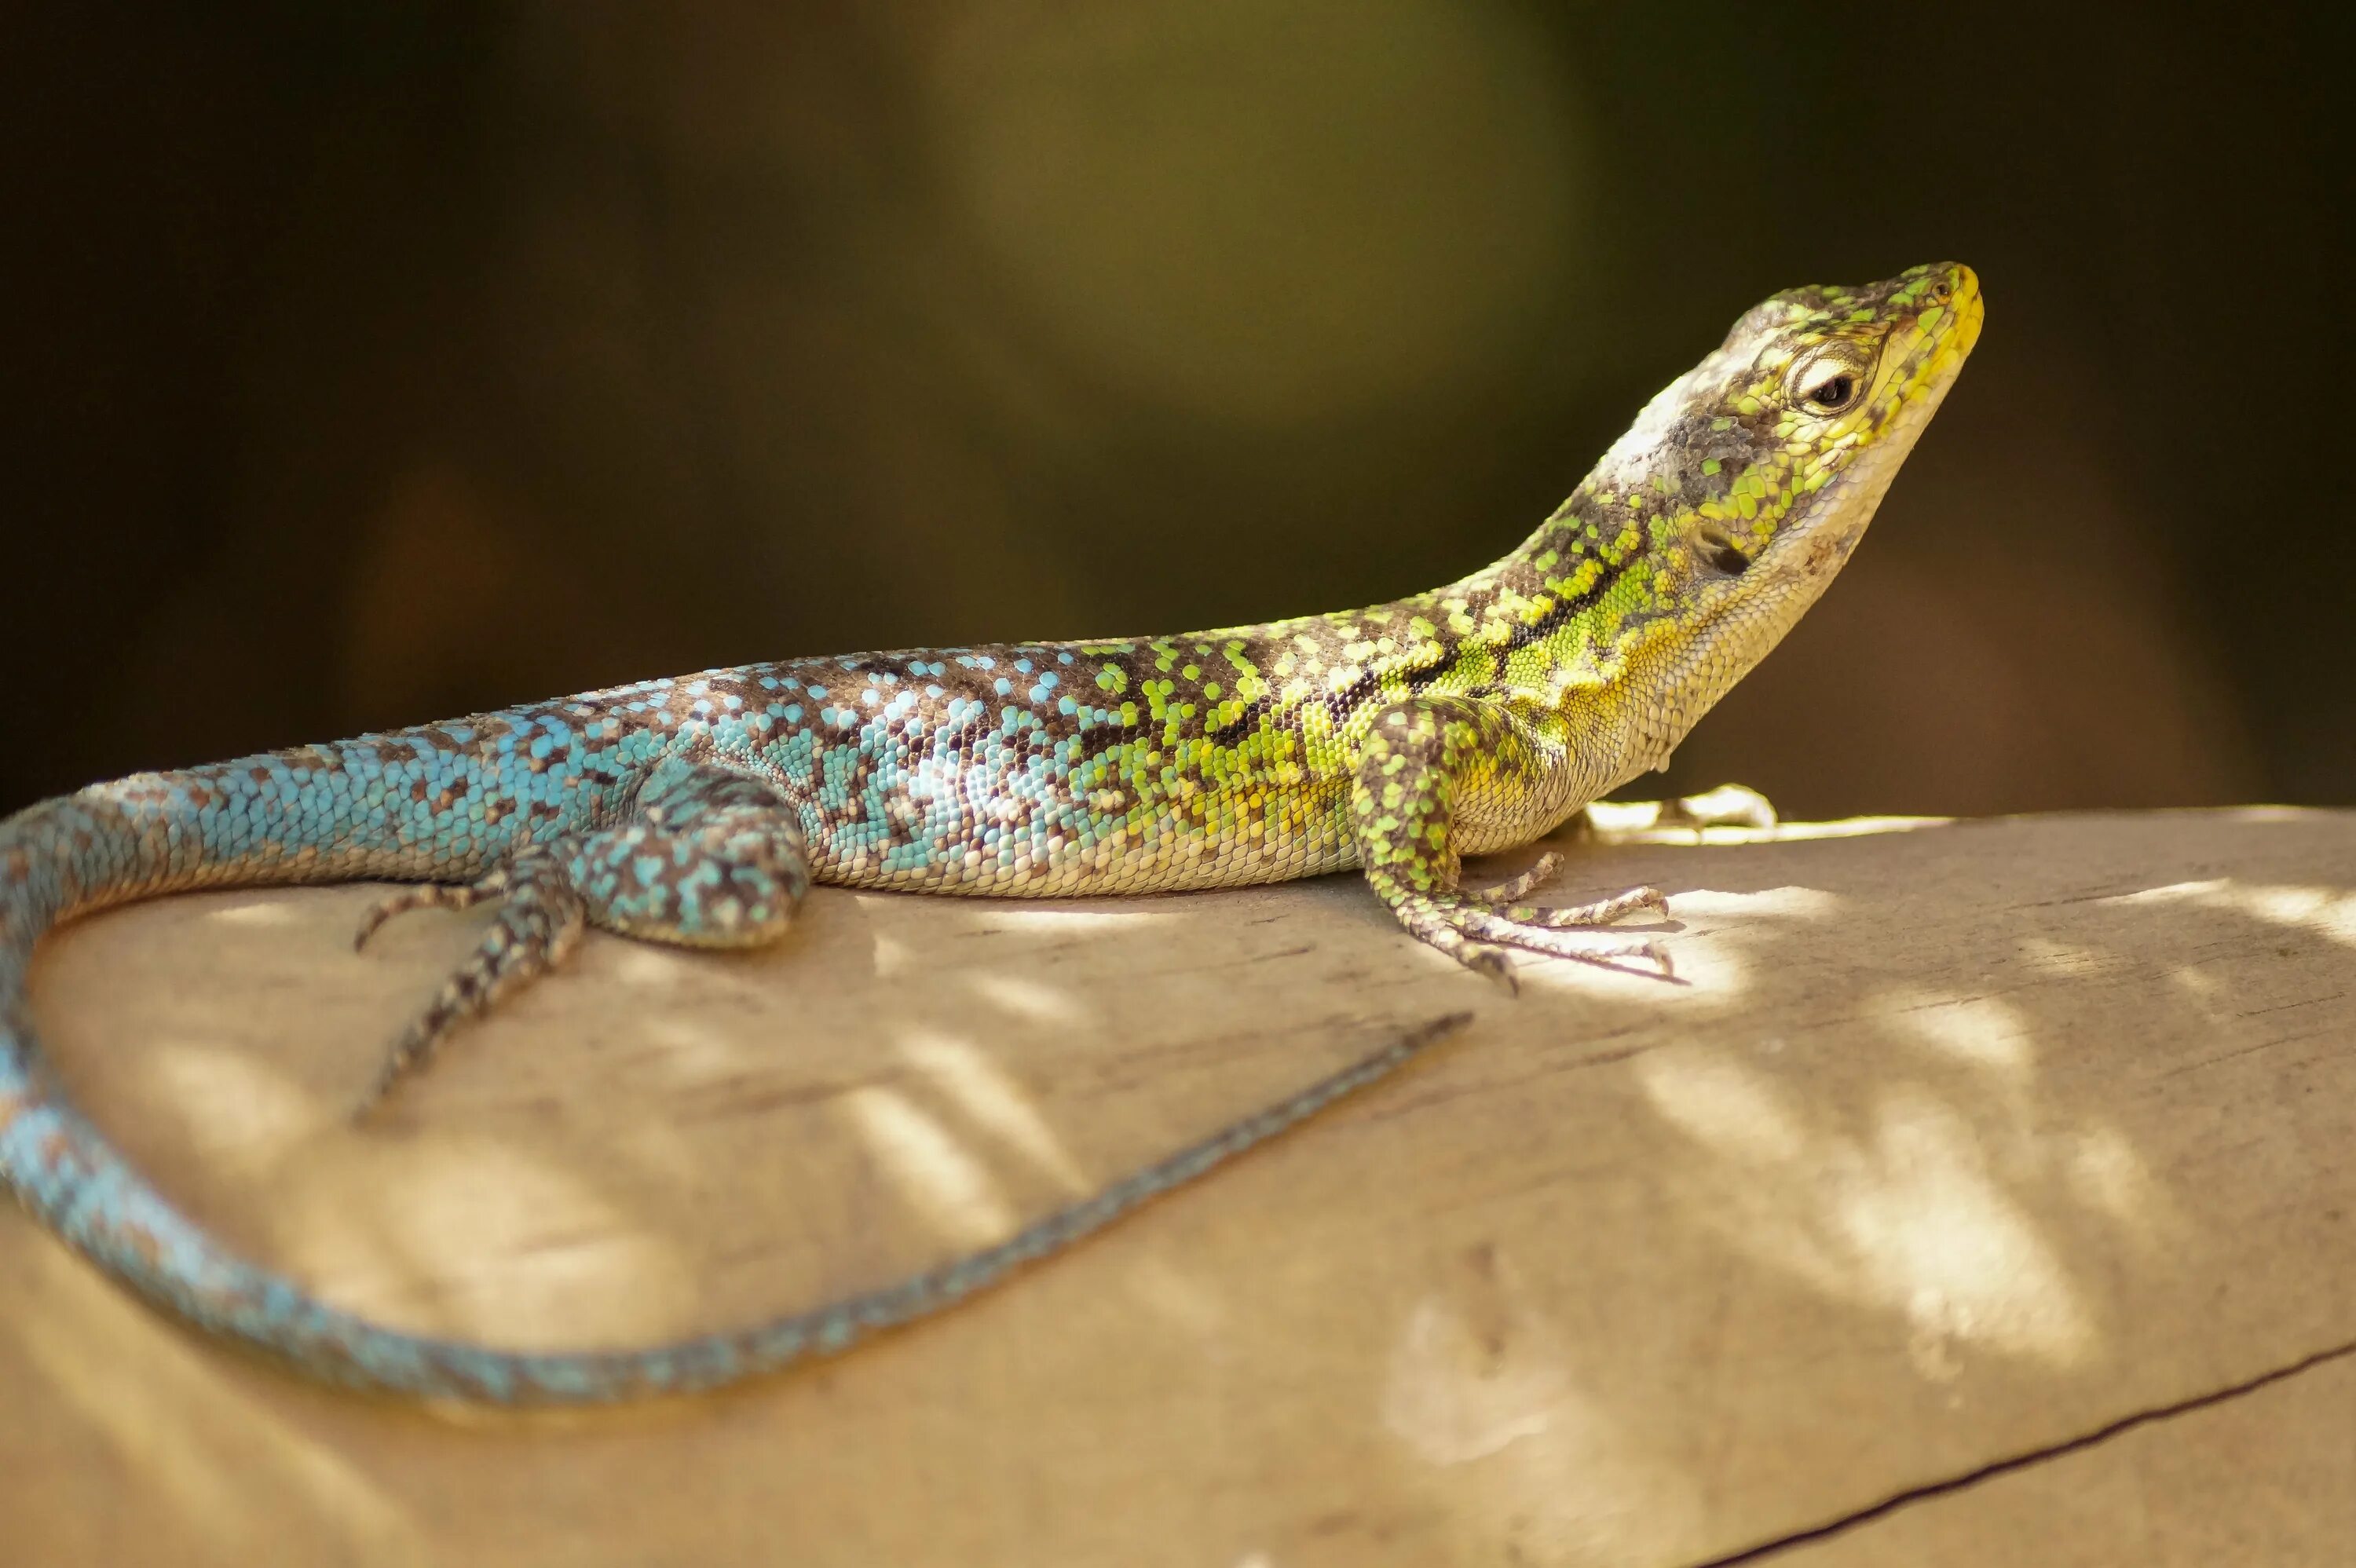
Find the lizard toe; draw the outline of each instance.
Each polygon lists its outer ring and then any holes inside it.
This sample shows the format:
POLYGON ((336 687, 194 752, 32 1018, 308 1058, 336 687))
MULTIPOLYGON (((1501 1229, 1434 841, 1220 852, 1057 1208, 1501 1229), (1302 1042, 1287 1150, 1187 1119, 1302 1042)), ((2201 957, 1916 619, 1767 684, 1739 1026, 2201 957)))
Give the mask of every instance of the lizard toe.
POLYGON ((364 915, 353 936, 353 948, 359 951, 383 924, 399 915, 422 909, 434 908, 460 911, 505 891, 508 874, 503 867, 469 884, 428 883, 404 888, 380 900, 364 915))

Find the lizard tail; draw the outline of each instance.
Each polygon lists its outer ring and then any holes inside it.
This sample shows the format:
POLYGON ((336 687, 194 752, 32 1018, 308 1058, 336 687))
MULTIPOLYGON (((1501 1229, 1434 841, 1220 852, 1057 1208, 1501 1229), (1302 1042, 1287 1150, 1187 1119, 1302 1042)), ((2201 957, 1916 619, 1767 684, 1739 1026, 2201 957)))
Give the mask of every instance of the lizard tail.
POLYGON ((73 914, 147 894, 201 885, 240 885, 385 874, 367 848, 249 856, 231 868, 210 862, 162 819, 123 810, 122 785, 44 804, 0 826, 0 1176, 26 1207, 93 1264, 159 1307, 218 1336, 326 1380, 374 1391, 512 1404, 579 1404, 704 1390, 842 1349, 874 1333, 938 1311, 1073 1243, 1161 1193, 1191 1180, 1392 1071, 1468 1020, 1459 1012, 1420 1025, 1362 1060, 1024 1228, 1007 1240, 884 1287, 752 1327, 644 1349, 573 1352, 515 1351, 402 1332, 324 1303, 294 1280, 237 1256, 173 1207, 64 1096, 30 1027, 25 984, 35 945, 45 933, 73 914))

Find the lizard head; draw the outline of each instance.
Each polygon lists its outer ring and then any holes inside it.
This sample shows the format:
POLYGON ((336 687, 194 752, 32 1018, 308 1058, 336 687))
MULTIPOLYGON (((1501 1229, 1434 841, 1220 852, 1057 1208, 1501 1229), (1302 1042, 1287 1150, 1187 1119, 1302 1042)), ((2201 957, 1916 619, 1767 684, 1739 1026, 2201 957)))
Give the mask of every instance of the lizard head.
POLYGON ((1563 545, 1545 586, 1556 593, 1586 588, 1598 617, 1587 632, 1649 690, 1664 751, 1772 646, 1845 565, 1896 472, 1959 371, 1980 333, 1983 307, 1976 276, 1965 265, 1937 262, 1865 287, 1804 287, 1778 293, 1741 315, 1719 347, 1654 399, 1557 517, 1555 539, 1563 545))
POLYGON ((1911 269, 1888 281, 1858 288, 1802 288, 1781 293, 1744 315, 1718 351, 1664 395, 1679 428, 1653 449, 1650 473, 1667 480, 1680 503, 1676 537, 1689 592, 1729 603, 1828 581, 1858 542, 1894 475, 1946 392, 1977 338, 1984 311, 1976 279, 1967 266, 1942 263, 1911 269), (1758 570, 1751 594, 1726 590, 1758 570))

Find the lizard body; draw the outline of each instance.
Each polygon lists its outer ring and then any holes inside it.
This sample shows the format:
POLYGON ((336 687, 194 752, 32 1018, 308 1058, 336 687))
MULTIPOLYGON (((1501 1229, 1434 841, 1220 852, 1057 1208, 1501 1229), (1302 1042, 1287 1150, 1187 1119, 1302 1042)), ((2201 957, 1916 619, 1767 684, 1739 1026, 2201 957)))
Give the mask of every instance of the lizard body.
POLYGON ((1159 639, 1055 642, 798 659, 644 683, 450 721, 91 786, 0 823, 0 1173, 21 1201, 91 1261, 168 1311, 318 1376, 363 1386, 513 1403, 587 1402, 723 1383, 939 1308, 1378 1077, 1461 1020, 1439 1019, 1360 1062, 986 1249, 889 1288, 755 1328, 650 1349, 529 1354, 434 1339, 373 1325, 228 1252, 158 1195, 61 1095, 28 1028, 24 987, 36 942, 60 921, 126 900, 203 887, 372 880, 408 881, 362 928, 407 908, 501 901, 482 946, 397 1040, 376 1093, 418 1064, 451 1027, 562 960, 587 925, 681 945, 746 946, 778 935, 811 882, 948 893, 1028 896, 1151 892, 1265 882, 1355 867, 1411 933, 1477 969, 1510 979, 1509 947, 1600 960, 1666 957, 1654 940, 1590 929, 1664 903, 1649 888, 1577 910, 1519 903, 1553 863, 1486 894, 1458 888, 1461 858, 1528 842, 1665 758, 1692 724, 1776 642, 1836 574, 1978 336, 1982 304, 1969 269, 1940 263, 1863 288, 1790 290, 1745 314, 1720 348, 1660 394, 1566 502, 1512 555, 1452 584, 1376 608, 1159 639))

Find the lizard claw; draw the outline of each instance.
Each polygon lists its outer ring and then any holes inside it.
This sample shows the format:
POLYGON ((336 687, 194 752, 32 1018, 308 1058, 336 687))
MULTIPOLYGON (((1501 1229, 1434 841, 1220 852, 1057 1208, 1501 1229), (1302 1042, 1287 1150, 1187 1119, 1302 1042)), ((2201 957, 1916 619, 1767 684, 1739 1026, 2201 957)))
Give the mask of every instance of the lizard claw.
POLYGON ((1474 972, 1500 984, 1510 995, 1517 997, 1519 992, 1519 979, 1516 967, 1510 955, 1502 947, 1483 944, 1469 944, 1459 952, 1460 961, 1474 972))
POLYGON ((1518 980, 1508 948, 1616 966, 1623 961, 1642 960, 1654 965, 1662 978, 1674 979, 1674 965, 1667 945, 1656 937, 1619 935, 1592 928, 1641 911, 1658 915, 1666 913, 1666 899, 1657 889, 1641 888, 1590 905, 1556 910, 1520 906, 1496 910, 1476 897, 1423 897, 1408 901, 1397 912, 1412 933, 1518 995, 1518 980))

